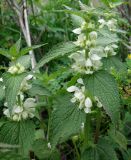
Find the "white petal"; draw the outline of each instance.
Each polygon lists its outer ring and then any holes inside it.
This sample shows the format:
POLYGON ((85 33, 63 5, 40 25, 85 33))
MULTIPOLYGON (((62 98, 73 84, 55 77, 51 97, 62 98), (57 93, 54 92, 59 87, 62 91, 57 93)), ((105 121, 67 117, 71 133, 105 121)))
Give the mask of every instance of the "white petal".
POLYGON ((97 61, 101 59, 102 58, 97 55, 98 54, 93 54, 91 55, 90 56, 91 60, 93 60, 97 61))
POLYGON ((97 38, 97 32, 93 31, 89 33, 90 40, 96 40, 97 38))
POLYGON ((92 63, 90 59, 88 58, 86 61, 86 65, 85 63, 86 67, 91 67, 92 65, 92 63))
POLYGON ((24 78, 27 80, 29 80, 33 78, 33 75, 28 75, 28 76, 24 78))
POLYGON ((76 97, 73 97, 71 100, 72 103, 75 103, 76 101, 76 97))
POLYGON ((105 21, 104 19, 99 19, 98 22, 102 24, 106 22, 105 21))
POLYGON ((68 93, 69 92, 73 92, 80 89, 77 88, 79 87, 73 86, 71 86, 67 88, 68 93))
POLYGON ((92 106, 92 102, 90 98, 88 96, 85 101, 85 104, 86 108, 91 108, 92 106))
POLYGON ((82 78, 78 78, 80 79, 77 79, 77 82, 80 84, 84 85, 82 78))
POLYGON ((9 109, 5 109, 3 113, 5 114, 3 115, 6 115, 9 119, 10 115, 9 109))
POLYGON ((28 118, 28 114, 25 110, 23 113, 22 111, 22 117, 23 119, 27 119, 28 118))
POLYGON ((3 82, 3 78, 0 78, 0 82, 3 82))
POLYGON ((36 106, 36 102, 35 104, 36 100, 33 98, 27 98, 24 103, 24 107, 27 108, 31 108, 36 106))
POLYGON ((23 110, 23 108, 19 106, 16 106, 18 107, 14 109, 14 113, 21 113, 23 110))
POLYGON ((91 108, 85 107, 84 109, 85 113, 91 113, 91 108))
POLYGON ((74 95, 78 100, 81 100, 85 98, 85 96, 82 92, 78 91, 76 91, 74 95))
POLYGON ((81 34, 81 28, 77 28, 73 30, 73 33, 77 34, 81 34))

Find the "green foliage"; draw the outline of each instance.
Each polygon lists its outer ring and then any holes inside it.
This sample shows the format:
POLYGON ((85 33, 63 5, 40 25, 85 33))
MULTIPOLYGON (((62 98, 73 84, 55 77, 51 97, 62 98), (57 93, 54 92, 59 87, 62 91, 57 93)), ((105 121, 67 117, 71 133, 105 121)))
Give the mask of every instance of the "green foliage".
POLYGON ((43 140, 44 139, 40 139, 36 141, 35 141, 33 145, 33 148, 32 149, 37 157, 41 160, 55 160, 53 159, 58 160, 60 160, 60 152, 59 154, 58 150, 54 149, 56 150, 53 150, 49 148, 48 147, 48 143, 43 140))
POLYGON ((79 110, 77 106, 72 104, 70 101, 70 97, 71 98, 67 93, 63 92, 59 93, 55 99, 53 107, 53 111, 51 116, 51 120, 50 125, 51 123, 50 130, 50 142, 53 147, 59 143, 60 143, 70 138, 71 136, 76 134, 80 132, 82 124, 83 123, 85 122, 85 114, 79 110))
POLYGON ((65 42, 67 43, 63 43, 56 46, 51 49, 48 53, 48 54, 43 57, 38 63, 35 68, 35 70, 40 68, 41 67, 45 64, 56 58, 63 56, 66 54, 68 54, 76 51, 77 49, 75 45, 71 42, 65 42))
POLYGON ((87 149, 82 153, 82 160, 112 160, 110 159, 114 160, 118 160, 117 156, 113 147, 112 144, 111 144, 105 139, 101 138, 96 146, 95 144, 94 146, 87 149))
POLYGON ((20 153, 28 154, 28 152, 33 142, 35 130, 35 127, 32 121, 28 120, 29 121, 24 121, 18 122, 8 121, 1 126, 0 131, 0 142, 4 143, 11 144, 19 145, 20 149, 20 153))
POLYGON ((13 75, 9 73, 5 73, 3 76, 5 87, 5 95, 7 104, 11 112, 11 109, 12 111, 14 104, 15 106, 16 98, 16 97, 19 91, 21 84, 23 80, 27 74, 25 73, 17 75, 13 75))
POLYGON ((92 95, 98 97, 100 101, 103 105, 104 108, 106 112, 110 117, 113 121, 114 122, 118 122, 119 118, 120 102, 120 100, 117 85, 114 78, 109 74, 104 71, 100 71, 90 76, 85 77, 85 83, 87 90, 91 92, 92 95))

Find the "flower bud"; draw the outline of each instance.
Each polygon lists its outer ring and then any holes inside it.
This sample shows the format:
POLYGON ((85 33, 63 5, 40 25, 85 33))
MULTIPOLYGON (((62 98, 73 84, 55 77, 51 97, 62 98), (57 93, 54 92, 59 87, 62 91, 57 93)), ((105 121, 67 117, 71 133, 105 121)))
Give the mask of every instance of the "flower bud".
POLYGON ((9 66, 8 72, 12 74, 16 74, 18 72, 18 68, 15 66, 11 66, 10 68, 9 66))
POLYGON ((89 33, 89 36, 90 40, 96 40, 97 38, 97 32, 93 31, 89 33))

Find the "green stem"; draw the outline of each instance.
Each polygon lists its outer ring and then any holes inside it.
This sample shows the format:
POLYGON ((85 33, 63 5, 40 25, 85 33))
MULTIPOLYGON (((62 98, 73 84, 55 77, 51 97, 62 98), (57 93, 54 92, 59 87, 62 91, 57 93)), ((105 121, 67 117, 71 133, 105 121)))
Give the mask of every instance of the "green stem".
POLYGON ((97 143, 99 138, 100 129, 101 123, 101 113, 102 112, 98 111, 96 119, 96 129, 94 139, 94 143, 97 143))
POLYGON ((90 122, 91 124, 91 117, 88 113, 86 116, 86 119, 84 131, 84 138, 85 136, 84 140, 84 144, 87 148, 88 147, 90 143, 91 133, 90 122))
POLYGON ((77 160, 80 160, 80 155, 78 149, 74 140, 72 140, 76 153, 77 157, 77 160))

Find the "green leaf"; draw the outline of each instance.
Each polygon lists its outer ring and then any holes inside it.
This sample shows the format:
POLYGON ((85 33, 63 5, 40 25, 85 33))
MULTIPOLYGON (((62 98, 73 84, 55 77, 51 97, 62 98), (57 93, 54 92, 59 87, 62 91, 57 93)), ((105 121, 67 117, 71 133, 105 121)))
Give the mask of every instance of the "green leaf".
POLYGON ((3 83, 0 82, 0 101, 2 101, 4 99, 5 95, 5 89, 2 87, 4 87, 3 83))
POLYGON ((42 86, 37 84, 33 84, 31 89, 28 91, 31 96, 39 95, 42 96, 50 96, 51 94, 48 89, 42 86))
POLYGON ((102 160, 99 158, 99 154, 98 151, 96 147, 91 147, 93 148, 89 148, 83 151, 85 152, 82 153, 81 160, 102 160))
POLYGON ((113 146, 111 146, 113 145, 109 143, 109 141, 103 138, 102 137, 99 141, 97 146, 99 154, 100 160, 118 160, 116 153, 113 146))
POLYGON ((16 154, 13 150, 13 152, 11 151, 8 151, 4 152, 0 152, 0 159, 3 160, 30 160, 27 158, 23 158, 20 154, 16 154))
POLYGON ((99 144, 94 144, 93 146, 86 149, 84 151, 82 154, 81 160, 118 160, 116 153, 113 146, 111 146, 113 145, 109 143, 109 141, 103 138, 101 138, 98 143, 99 144))
POLYGON ((121 62, 119 58, 115 56, 114 56, 107 58, 103 58, 102 63, 103 61, 103 66, 106 70, 111 71, 112 68, 116 70, 116 72, 123 75, 124 74, 126 74, 127 70, 127 68, 125 64, 121 62))
POLYGON ((27 121, 23 121, 17 122, 9 121, 3 125, 2 126, 0 129, 0 142, 4 143, 11 144, 19 145, 20 147, 20 152, 25 153, 23 154, 27 154, 33 142, 35 133, 35 127, 32 121, 28 120, 27 121))
POLYGON ((34 49, 40 48, 42 46, 46 44, 42 44, 40 45, 34 45, 30 47, 26 47, 22 49, 21 50, 19 54, 21 55, 19 56, 22 56, 26 54, 30 51, 34 49))
POLYGON ((10 49, 9 51, 10 55, 14 56, 15 58, 19 53, 21 45, 21 37, 10 49))
POLYGON ((35 70, 39 69, 41 67, 45 64, 58 57, 63 56, 68 53, 75 52, 77 49, 75 45, 71 42, 65 42, 67 43, 63 43, 56 46, 51 49, 47 54, 47 55, 44 56, 38 63, 35 68, 35 70))
POLYGON ((8 50, 6 49, 4 49, 0 48, 0 54, 8 58, 9 59, 11 59, 11 55, 10 55, 8 50))
POLYGON ((115 142, 122 148, 125 150, 127 150, 127 140, 125 136, 120 132, 115 129, 116 128, 111 128, 108 133, 109 133, 109 135, 113 140, 115 142))
POLYGON ((14 106, 16 101, 16 97, 19 91, 20 87, 21 84, 26 75, 25 73, 16 75, 13 75, 9 73, 5 73, 3 76, 4 82, 6 88, 5 89, 5 95, 7 104, 10 110, 12 110, 13 106, 14 106))
POLYGON ((59 93, 55 99, 54 97, 55 101, 53 107, 54 109, 51 116, 51 121, 50 138, 50 142, 53 147, 58 143, 60 143, 70 138, 70 136, 71 136, 80 132, 81 128, 82 121, 83 122, 85 122, 85 118, 86 114, 80 110, 79 110, 78 106, 70 102, 71 96, 71 95, 65 92, 61 92, 60 95, 59 93))
POLYGON ((30 55, 26 55, 19 57, 16 62, 19 63, 27 69, 30 67, 31 63, 30 55))
POLYGON ((35 154, 39 159, 40 160, 60 160, 60 154, 56 149, 52 150, 53 149, 48 148, 48 144, 45 140, 41 139, 38 140, 34 142, 32 150, 33 150, 35 154))
POLYGON ((117 85, 115 80, 111 75, 104 71, 99 71, 91 75, 84 78, 86 79, 84 79, 87 90, 94 96, 98 97, 100 101, 103 105, 104 108, 106 112, 110 117, 114 123, 118 121, 119 117, 120 100, 118 90, 117 85))

